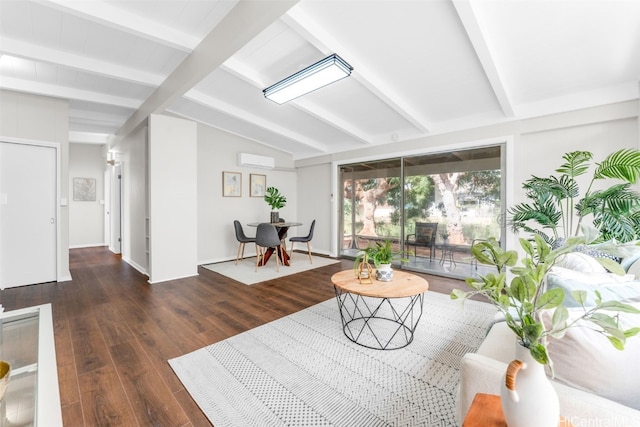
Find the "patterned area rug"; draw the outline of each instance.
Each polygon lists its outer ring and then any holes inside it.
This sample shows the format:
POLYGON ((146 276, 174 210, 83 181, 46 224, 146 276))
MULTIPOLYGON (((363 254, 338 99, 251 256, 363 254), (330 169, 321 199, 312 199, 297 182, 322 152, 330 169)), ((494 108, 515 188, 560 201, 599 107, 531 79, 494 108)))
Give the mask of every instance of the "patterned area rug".
POLYGON ((313 264, 309 262, 309 259, 306 253, 295 253, 289 267, 280 265, 278 272, 276 269, 275 259, 270 259, 265 266, 259 267, 256 272, 255 266, 256 258, 254 257, 244 259, 236 265, 235 260, 233 261, 202 265, 202 267, 231 278, 244 284, 250 285, 273 279, 332 264, 339 262, 338 260, 317 256, 313 256, 313 264))
POLYGON ((403 349, 386 351, 369 349, 350 342, 343 333, 336 301, 332 299, 212 345, 169 361, 182 383, 215 427, 237 426, 456 426, 455 409, 460 360, 465 353, 474 351, 480 344, 496 310, 489 304, 469 300, 464 306, 443 294, 427 291, 424 302, 424 311, 412 343, 403 349))

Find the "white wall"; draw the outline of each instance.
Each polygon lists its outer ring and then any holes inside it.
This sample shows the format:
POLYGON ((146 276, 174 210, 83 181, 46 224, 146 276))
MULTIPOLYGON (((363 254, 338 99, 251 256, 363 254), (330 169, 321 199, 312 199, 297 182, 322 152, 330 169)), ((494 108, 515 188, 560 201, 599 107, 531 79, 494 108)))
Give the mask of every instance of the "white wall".
POLYGON ((148 265, 146 231, 147 203, 147 126, 142 126, 122 140, 115 148, 116 154, 116 162, 121 163, 122 181, 122 229, 121 234, 122 238, 121 249, 123 259, 139 271, 146 274, 148 265))
POLYGON ((69 248, 69 208, 61 201, 69 199, 69 189, 66 184, 69 178, 68 172, 69 146, 69 104, 67 100, 58 99, 4 90, 0 90, 0 136, 20 139, 50 142, 60 144, 60 215, 58 219, 60 227, 60 235, 57 243, 58 269, 58 281, 70 280, 68 248, 69 248))
POLYGON ((103 155, 103 146, 95 144, 80 144, 70 143, 69 148, 69 213, 69 244, 71 248, 98 246, 104 245, 104 217, 105 213, 104 188, 104 172, 106 161, 103 155), (92 178, 96 180, 96 201, 73 201, 73 178, 92 178))
MULTIPOLYGON (((249 182, 251 173, 266 175, 266 186, 276 186, 287 199, 287 205, 280 210, 280 215, 289 221, 298 221, 306 223, 300 227, 292 227, 289 231, 288 236, 307 234, 309 224, 305 218, 299 218, 297 210, 298 202, 298 185, 291 155, 205 125, 198 124, 198 263, 203 264, 231 259, 235 259, 238 245, 233 228, 233 220, 237 219, 243 224, 246 235, 255 235, 255 229, 245 224, 252 222, 269 222, 271 209, 262 198, 249 196, 249 182), (237 154, 241 152, 269 156, 275 158, 276 169, 270 170, 237 166, 237 154), (222 175, 223 171, 242 173, 242 197, 222 197, 222 175)), ((255 247, 247 245, 244 256, 255 255, 255 247)))
MULTIPOLYGON (((331 170, 325 164, 301 168, 297 175, 298 193, 297 219, 305 224, 300 230, 299 234, 304 235, 308 234, 309 226, 313 219, 317 219, 313 238, 311 244, 313 253, 314 252, 330 255, 331 239, 332 231, 331 226, 331 222, 324 218, 331 218, 333 206, 332 202, 337 196, 332 192, 331 181, 331 170)), ((305 249, 303 244, 295 248, 305 249)))
POLYGON ((198 239, 197 218, 197 129, 196 122, 154 114, 149 117, 148 168, 149 177, 148 194, 148 204, 150 236, 149 261, 149 282, 154 283, 197 275, 197 243, 198 239))
MULTIPOLYGON (((300 180, 314 181, 312 177, 317 176, 323 180, 329 174, 335 181, 336 165, 358 161, 385 158, 401 155, 438 152, 492 142, 508 141, 507 192, 506 206, 511 206, 524 200, 521 184, 533 174, 550 175, 563 162, 562 155, 569 151, 580 150, 593 151, 596 160, 602 160, 605 155, 620 148, 640 148, 638 129, 639 102, 632 101, 525 120, 516 121, 457 132, 436 135, 405 142, 373 146, 366 150, 352 151, 295 161, 300 180)), ((325 248, 320 246, 322 240, 314 238, 314 249, 330 251, 333 255, 337 254, 337 212, 340 197, 333 197, 329 210, 317 205, 315 211, 319 223, 331 224, 331 245, 325 248)), ((507 235, 507 248, 516 248, 517 240, 511 232, 507 235)), ((309 191, 308 185, 299 185, 299 193, 309 191)), ((307 207, 298 206, 301 215, 308 215, 307 207)), ((336 194, 340 191, 334 187, 336 194)))

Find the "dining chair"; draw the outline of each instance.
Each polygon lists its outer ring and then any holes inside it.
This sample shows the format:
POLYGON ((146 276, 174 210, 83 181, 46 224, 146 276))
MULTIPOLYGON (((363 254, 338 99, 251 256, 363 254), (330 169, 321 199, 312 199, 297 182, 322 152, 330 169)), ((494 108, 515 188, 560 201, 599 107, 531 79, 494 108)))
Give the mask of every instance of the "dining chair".
POLYGON ((241 224, 238 220, 234 220, 234 225, 236 238, 239 243, 237 255, 235 263, 237 265, 239 259, 244 259, 244 251, 246 243, 255 243, 256 240, 255 237, 249 237, 245 235, 241 224))
POLYGON ((282 250, 281 241, 277 231, 274 225, 270 223, 262 223, 258 225, 255 239, 256 249, 256 265, 255 270, 257 272, 260 261, 264 256, 267 249, 270 248, 274 248, 276 261, 276 269, 279 273, 279 265, 280 261, 279 259, 282 255, 282 250))
POLYGON ((293 237, 288 240, 291 242, 291 247, 289 259, 291 259, 293 252, 294 246, 294 242, 306 242, 307 246, 308 254, 310 261, 312 264, 312 259, 310 243, 313 237, 314 229, 316 221, 315 218, 311 224, 309 232, 307 236, 299 237, 293 237))
MULTIPOLYGON (((288 234, 286 231, 281 237, 282 245, 283 245, 283 249, 286 253, 287 250, 286 245, 286 241, 288 234)), ((278 222, 279 223, 286 223, 286 219, 279 217, 278 222)))

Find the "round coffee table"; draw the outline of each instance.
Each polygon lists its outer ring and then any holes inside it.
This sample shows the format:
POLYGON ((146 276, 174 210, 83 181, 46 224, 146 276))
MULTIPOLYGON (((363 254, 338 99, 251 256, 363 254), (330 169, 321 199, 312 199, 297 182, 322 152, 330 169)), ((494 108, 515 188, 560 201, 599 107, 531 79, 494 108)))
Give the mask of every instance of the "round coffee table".
POLYGON ((372 284, 359 283, 353 270, 346 270, 332 275, 332 280, 339 309, 344 332, 347 338, 360 345, 374 349, 387 350, 403 348, 412 342, 414 333, 423 311, 424 292, 428 290, 428 281, 418 276, 404 271, 394 270, 394 279, 390 282, 385 282, 374 280, 372 284))

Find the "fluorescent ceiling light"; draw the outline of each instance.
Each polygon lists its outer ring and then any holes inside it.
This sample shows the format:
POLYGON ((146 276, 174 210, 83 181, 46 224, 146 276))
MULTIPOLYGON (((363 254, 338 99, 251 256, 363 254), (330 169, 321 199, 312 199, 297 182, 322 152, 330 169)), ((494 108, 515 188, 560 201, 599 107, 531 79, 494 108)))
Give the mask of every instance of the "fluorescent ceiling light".
POLYGON ((263 90, 264 96, 269 99, 279 104, 282 104, 303 95, 349 76, 353 68, 336 54, 332 55, 306 68, 263 90))

